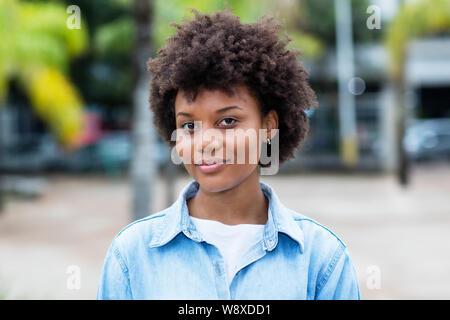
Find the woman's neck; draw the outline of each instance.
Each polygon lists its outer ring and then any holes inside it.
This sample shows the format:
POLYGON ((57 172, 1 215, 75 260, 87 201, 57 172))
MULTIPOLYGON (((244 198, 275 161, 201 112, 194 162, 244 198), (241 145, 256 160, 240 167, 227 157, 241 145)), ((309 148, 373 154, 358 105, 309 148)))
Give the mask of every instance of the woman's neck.
POLYGON ((219 192, 209 192, 204 190, 200 187, 196 195, 187 201, 187 205, 191 216, 204 219, 215 220, 228 225, 245 224, 265 224, 267 220, 268 208, 268 201, 261 189, 258 173, 256 169, 252 174, 239 184, 231 189, 219 192))

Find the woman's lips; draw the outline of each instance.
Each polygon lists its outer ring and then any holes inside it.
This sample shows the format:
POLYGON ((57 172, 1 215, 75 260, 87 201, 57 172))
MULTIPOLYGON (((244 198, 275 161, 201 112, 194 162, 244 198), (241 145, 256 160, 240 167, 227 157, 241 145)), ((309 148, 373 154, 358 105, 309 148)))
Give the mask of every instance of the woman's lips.
POLYGON ((201 164, 196 165, 202 172, 207 173, 212 173, 217 171, 224 166, 225 166, 226 162, 220 161, 214 161, 209 164, 205 162, 204 162, 201 164))

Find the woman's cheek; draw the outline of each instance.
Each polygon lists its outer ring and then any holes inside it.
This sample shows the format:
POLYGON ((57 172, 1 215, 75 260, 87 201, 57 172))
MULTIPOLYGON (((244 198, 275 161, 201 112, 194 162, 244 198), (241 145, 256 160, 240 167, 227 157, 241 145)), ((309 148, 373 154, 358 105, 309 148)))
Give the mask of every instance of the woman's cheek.
POLYGON ((187 138, 183 138, 179 140, 181 141, 177 141, 176 148, 178 154, 184 164, 189 164, 193 163, 193 156, 192 158, 193 147, 191 139, 187 138))
POLYGON ((259 159, 259 149, 258 137, 254 134, 249 134, 247 131, 247 135, 236 137, 235 142, 234 149, 235 159, 235 163, 242 164, 257 164, 259 159))

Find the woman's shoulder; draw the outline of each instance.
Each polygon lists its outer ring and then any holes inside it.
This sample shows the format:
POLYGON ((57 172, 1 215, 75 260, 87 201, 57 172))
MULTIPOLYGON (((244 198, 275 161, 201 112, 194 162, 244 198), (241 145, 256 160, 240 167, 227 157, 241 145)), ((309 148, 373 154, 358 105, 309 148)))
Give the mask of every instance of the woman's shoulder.
POLYGON ((305 245, 312 246, 325 246, 334 247, 338 246, 344 249, 347 247, 342 238, 333 231, 328 227, 314 219, 291 209, 286 209, 290 214, 298 227, 300 228, 304 239, 305 245))
POLYGON ((120 243, 120 247, 124 247, 135 246, 138 242, 150 243, 152 239, 157 233, 159 227, 167 213, 170 208, 165 209, 151 214, 143 218, 134 221, 130 223, 121 229, 116 235, 113 240, 113 242, 120 243))
POLYGON ((274 210, 280 212, 282 216, 288 215, 289 219, 282 219, 280 223, 283 224, 294 224, 295 228, 285 225, 284 227, 291 230, 298 228, 305 247, 323 250, 330 248, 330 250, 342 250, 346 248, 345 243, 329 228, 320 223, 314 219, 290 208, 285 206, 281 201, 274 189, 269 185, 261 181, 261 187, 265 193, 270 194, 274 210))

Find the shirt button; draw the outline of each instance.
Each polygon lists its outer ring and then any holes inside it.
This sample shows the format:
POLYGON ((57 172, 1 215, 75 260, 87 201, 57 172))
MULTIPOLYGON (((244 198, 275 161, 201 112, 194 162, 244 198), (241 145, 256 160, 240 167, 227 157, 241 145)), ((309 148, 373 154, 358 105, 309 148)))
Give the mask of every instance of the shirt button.
POLYGON ((222 274, 222 269, 220 265, 221 264, 216 264, 216 272, 220 277, 223 273, 222 274))

